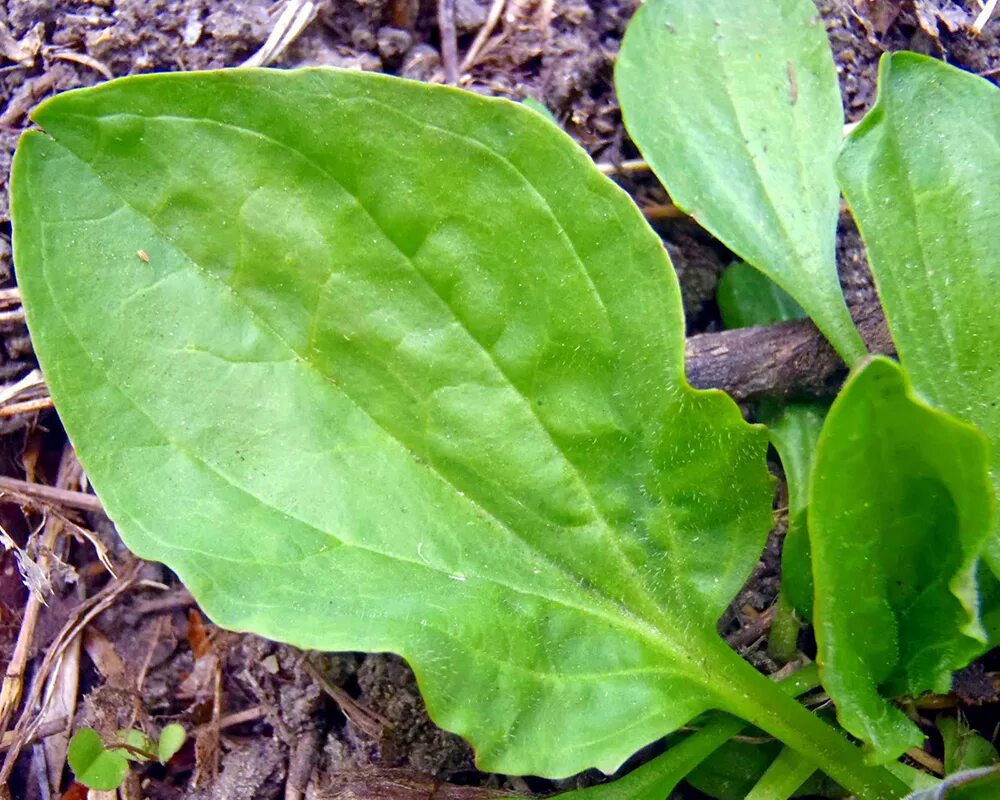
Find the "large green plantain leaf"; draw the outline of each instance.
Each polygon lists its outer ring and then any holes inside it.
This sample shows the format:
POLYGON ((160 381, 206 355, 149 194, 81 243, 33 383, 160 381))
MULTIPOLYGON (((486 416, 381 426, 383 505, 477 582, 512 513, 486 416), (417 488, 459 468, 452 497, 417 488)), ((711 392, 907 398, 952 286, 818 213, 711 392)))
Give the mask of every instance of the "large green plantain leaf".
MULTIPOLYGON (((848 139, 838 165, 839 178, 864 238, 883 305, 899 355, 918 392, 938 407, 981 428, 991 443, 994 492, 1000 496, 1000 258, 997 243, 1000 226, 1000 91, 986 80, 920 55, 902 53, 884 56, 880 66, 878 102, 848 139)), ((1000 575, 1000 528, 993 535, 988 556, 993 571, 1000 575)))
POLYGON ((986 636, 978 620, 977 564, 993 522, 993 500, 988 475, 988 444, 979 430, 921 402, 914 395, 904 370, 893 361, 877 357, 852 374, 830 411, 817 444, 810 484, 808 519, 815 586, 814 619, 822 683, 836 703, 840 724, 870 745, 875 760, 888 761, 924 739, 919 729, 884 697, 950 691, 952 674, 985 649, 986 636))
MULTIPOLYGON (((217 623, 312 648, 396 651, 413 663, 434 720, 474 742, 483 769, 562 776, 593 765, 612 771, 634 750, 720 702, 708 688, 719 684, 755 715, 749 692, 718 672, 743 666, 714 633, 715 621, 753 567, 771 521, 771 483, 765 468, 766 431, 745 425, 735 405, 719 392, 693 392, 683 378, 683 325, 676 281, 662 246, 625 194, 600 175, 583 152, 536 113, 509 103, 373 75, 324 70, 292 72, 243 71, 138 77, 63 95, 41 106, 16 155, 13 192, 16 267, 34 344, 64 424, 94 485, 130 548, 173 567, 217 623)), ((813 721, 789 699, 787 714, 813 721)), ((830 733, 845 762, 852 750, 830 733)))
POLYGON ((825 29, 812 0, 647 0, 630 22, 616 66, 615 81, 628 131, 674 201, 742 258, 774 279, 805 309, 849 364, 866 352, 845 305, 838 280, 834 253, 840 196, 833 170, 841 142, 843 118, 838 82, 825 29))

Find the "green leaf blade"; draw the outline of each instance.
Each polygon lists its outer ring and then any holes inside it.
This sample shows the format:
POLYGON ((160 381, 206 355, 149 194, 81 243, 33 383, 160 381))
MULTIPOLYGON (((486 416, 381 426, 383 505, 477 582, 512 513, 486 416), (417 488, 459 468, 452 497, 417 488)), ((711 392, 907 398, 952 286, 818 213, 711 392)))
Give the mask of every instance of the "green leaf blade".
POLYGON ((728 328, 763 326, 808 316, 799 304, 784 290, 760 271, 745 263, 738 262, 727 267, 720 277, 716 293, 716 298, 724 325, 728 328))
POLYGON ((263 71, 130 79, 55 99, 36 115, 46 133, 26 136, 15 165, 15 258, 34 341, 59 410, 89 476, 130 547, 175 569, 216 622, 308 647, 397 651, 411 661, 435 721, 471 740, 485 768, 560 776, 594 765, 611 771, 636 749, 711 706, 700 659, 718 646, 713 623, 754 564, 770 521, 770 483, 764 467, 765 433, 744 424, 735 405, 721 393, 694 393, 683 380, 683 330, 676 282, 660 243, 627 198, 562 134, 533 112, 507 103, 370 75, 318 70, 295 73, 263 71))
POLYGON ((993 510, 986 469, 989 448, 981 432, 917 400, 902 369, 889 359, 877 358, 852 375, 832 407, 818 442, 811 482, 808 518, 815 586, 814 619, 822 681, 837 705, 839 719, 844 728, 871 745, 875 760, 886 762, 924 739, 917 727, 883 698, 950 690, 951 674, 985 649, 985 635, 979 623, 975 569, 992 524, 993 510), (848 586, 865 586, 865 592, 843 591, 848 586))
MULTIPOLYGON (((994 244, 1000 232, 1000 212, 995 201, 1000 188, 1000 92, 990 82, 923 56, 903 53, 885 56, 880 64, 879 95, 875 106, 847 140, 838 164, 839 179, 863 236, 886 315, 900 358, 918 391, 934 405, 980 428, 991 442, 994 491, 1000 499, 1000 361, 1000 316, 995 308, 1000 284, 1000 258, 994 244)), ((1000 530, 992 538, 989 555, 993 571, 1000 574, 1000 530)))
POLYGON ((824 26, 811 0, 757 0, 741 3, 737 14, 727 0, 649 0, 638 10, 628 28, 614 74, 625 122, 633 139, 675 202, 742 258, 771 277, 804 307, 849 364, 867 352, 843 302, 834 259, 839 197, 834 171, 843 121, 838 84, 824 26))
POLYGON ((992 743, 971 729, 964 718, 939 716, 935 722, 943 741, 945 774, 949 775, 965 770, 992 766, 1000 761, 1000 756, 992 743))
POLYGON ((165 764, 182 748, 187 737, 184 727, 179 723, 169 723, 162 729, 157 746, 157 753, 158 759, 161 763, 165 764))
POLYGON ((67 753, 67 761, 78 782, 96 791, 113 791, 121 785, 128 770, 127 758, 120 752, 106 749, 98 733, 90 728, 81 728, 74 733, 70 741, 67 753))

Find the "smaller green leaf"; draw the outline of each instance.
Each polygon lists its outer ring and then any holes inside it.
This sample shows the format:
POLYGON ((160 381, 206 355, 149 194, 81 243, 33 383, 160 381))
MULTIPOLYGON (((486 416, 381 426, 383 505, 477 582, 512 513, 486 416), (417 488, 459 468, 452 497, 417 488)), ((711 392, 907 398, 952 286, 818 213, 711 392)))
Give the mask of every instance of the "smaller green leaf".
POLYGON ((851 375, 831 409, 819 439, 811 481, 808 519, 815 585, 814 621, 822 681, 836 705, 842 727, 871 745, 873 761, 890 761, 924 737, 908 718, 884 698, 950 689, 951 672, 964 666, 984 648, 985 634, 978 620, 976 566, 992 523, 992 494, 989 482, 987 441, 978 430, 924 404, 914 396, 906 373, 894 361, 875 357, 851 375))
POLYGON ((150 759, 141 753, 134 751, 141 751, 144 753, 150 753, 155 752, 155 744, 150 737, 140 730, 136 729, 118 730, 118 738, 130 748, 134 748, 134 750, 122 750, 123 755, 129 760, 139 763, 144 763, 150 759))
POLYGON ((558 121, 550 109, 545 105, 531 96, 527 96, 521 101, 522 105, 534 111, 558 127, 558 121))
POLYGON ((178 752, 183 745, 186 739, 186 733, 184 727, 178 723, 170 723, 164 727, 161 732, 157 750, 159 761, 165 764, 178 752))
POLYGON ((945 717, 941 716, 935 722, 944 742, 944 762, 946 774, 952 774, 964 770, 990 766, 1000 761, 1000 756, 992 744, 970 728, 963 718, 945 717))
MULTIPOLYGON (((688 782, 700 792, 718 800, 745 800, 759 783, 782 751, 781 744, 775 741, 757 744, 738 740, 730 740, 714 752, 686 777, 688 782)), ((820 772, 813 771, 796 789, 783 797, 806 797, 841 798, 847 796, 847 792, 835 782, 820 772)), ((770 800, 778 795, 764 794, 770 800)))
POLYGON ((807 317, 805 311, 788 293, 766 275, 746 263, 738 262, 726 268, 720 277, 716 292, 716 298, 725 328, 736 328, 768 325, 779 322, 807 317))
MULTIPOLYGON (((899 358, 920 394, 935 406, 980 428, 992 445, 994 492, 1000 496, 1000 316, 996 311, 1000 281, 1000 205, 996 201, 1000 187, 1000 90, 988 80, 919 54, 896 53, 883 56, 879 68, 877 102, 846 141, 837 165, 840 183, 859 226, 899 358)), ((996 528, 986 558, 1000 576, 1000 530, 996 528)))
POLYGON ((823 23, 812 0, 647 0, 637 11, 627 29, 614 72, 626 128, 675 203, 741 257, 783 286, 805 309, 849 364, 867 352, 844 302, 836 270, 835 244, 840 198, 833 169, 842 140, 843 111, 834 64, 823 23))
POLYGON ((92 789, 100 791, 110 791, 120 786, 128 770, 128 761, 120 751, 106 749, 98 733, 90 728, 80 728, 70 740, 67 756, 68 763, 78 782, 92 789))

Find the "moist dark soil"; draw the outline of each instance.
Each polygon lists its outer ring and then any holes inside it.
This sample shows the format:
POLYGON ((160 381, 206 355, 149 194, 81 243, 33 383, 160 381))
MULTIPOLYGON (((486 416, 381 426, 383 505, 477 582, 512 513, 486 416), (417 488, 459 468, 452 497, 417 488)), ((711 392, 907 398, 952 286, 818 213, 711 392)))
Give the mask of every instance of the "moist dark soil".
MULTIPOLYGON (((125 798, 224 800, 284 798, 485 799, 495 789, 542 795, 603 780, 596 772, 557 782, 476 772, 469 746, 429 722, 409 667, 394 655, 306 653, 250 635, 233 634, 213 627, 173 575, 159 564, 139 563, 132 590, 121 594, 64 656, 58 709, 43 743, 24 747, 9 786, 18 800, 84 796, 63 763, 67 730, 87 724, 105 733, 129 726, 155 731, 171 720, 197 732, 167 766, 137 767, 122 791, 125 798)), ((6 181, 11 155, 33 105, 55 93, 132 73, 234 67, 258 51, 273 28, 283 5, 259 0, 6 0, 0 6, 0 287, 14 287, 6 181)), ((507 0, 490 37, 460 73, 460 85, 473 92, 541 102, 596 161, 614 163, 638 156, 622 126, 612 82, 612 67, 622 35, 638 0, 507 0)), ((973 0, 816 0, 833 41, 848 121, 857 121, 874 102, 877 59, 886 51, 910 48, 993 79, 1000 75, 999 19, 975 37, 968 29, 980 6, 973 0)), ((321 0, 315 18, 273 66, 332 65, 442 83, 445 75, 436 3, 431 0, 321 0)), ((690 334, 718 328, 715 282, 732 255, 689 220, 656 218, 669 198, 649 174, 620 179, 660 232, 680 278, 690 334)), ((109 584, 91 543, 62 533, 47 552, 34 543, 29 555, 48 558, 51 589, 34 629, 27 660, 27 685, 59 630, 85 600, 109 584)), ((0 417, 0 474, 70 488, 86 488, 54 410, 0 417)), ((720 632, 766 672, 781 667, 766 656, 769 613, 777 592, 783 522, 781 513, 759 568, 720 623, 720 632)), ((941 701, 963 709, 988 739, 1000 718, 990 657, 961 674, 955 694, 941 701)), ((29 598, 12 551, 0 556, 0 668, 8 667, 29 598)), ((37 365, 17 305, 0 312, 0 390, 29 375, 37 365)), ((843 284, 850 300, 873 292, 858 235, 845 219, 839 246, 843 284)), ((489 16, 492 0, 454 0, 459 62, 466 56, 489 16)), ((0 525, 22 548, 45 520, 38 508, 0 502, 0 525)), ((111 524, 98 512, 86 511, 78 519, 105 545, 114 564, 131 563, 111 524)), ((806 631, 800 643, 807 653, 811 645, 806 631)))

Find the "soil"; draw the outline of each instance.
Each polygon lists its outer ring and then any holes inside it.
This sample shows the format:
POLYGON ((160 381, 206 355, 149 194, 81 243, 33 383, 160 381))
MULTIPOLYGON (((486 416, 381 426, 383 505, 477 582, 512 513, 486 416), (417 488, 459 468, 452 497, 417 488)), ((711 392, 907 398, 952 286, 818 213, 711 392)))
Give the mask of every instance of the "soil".
MULTIPOLYGON (((601 780, 593 772, 559 783, 476 772, 468 745, 429 722, 410 670, 392 655, 302 653, 280 644, 214 629, 170 572, 158 564, 143 564, 135 590, 122 594, 88 629, 72 680, 65 680, 69 717, 106 733, 130 725, 152 730, 177 719, 198 732, 167 767, 147 766, 136 772, 124 796, 156 799, 374 798, 390 782, 401 797, 484 798, 483 788, 542 794, 601 780)), ((54 93, 131 73, 235 67, 260 49, 274 25, 281 5, 262 0, 9 0, 0 6, 0 287, 13 285, 6 178, 13 149, 33 105, 54 93)), ((611 77, 620 38, 639 0, 508 0, 494 33, 461 78, 469 91, 541 101, 595 160, 616 163, 638 155, 623 129, 611 77)), ((857 121, 874 100, 877 60, 884 50, 916 49, 993 79, 1000 75, 1000 20, 976 38, 967 29, 980 7, 974 0, 817 0, 833 42, 848 121, 857 121)), ((435 3, 430 0, 322 0, 316 17, 275 66, 334 65, 440 82, 444 76, 435 3)), ((690 333, 714 330, 719 325, 713 298, 717 277, 732 256, 688 220, 655 220, 680 276, 690 333)), ((54 591, 39 616, 28 663, 35 667, 83 597, 95 594, 107 581, 90 544, 60 536, 50 577, 54 591)), ((66 441, 54 411, 44 411, 0 419, 0 474, 52 484, 61 460, 67 477, 66 441)), ((768 671, 779 667, 765 657, 768 611, 777 593, 782 528, 773 533, 759 568, 720 624, 720 631, 768 671)), ((0 668, 7 666, 28 600, 11 552, 0 559, 0 668)), ((0 312, 0 383, 11 384, 36 367, 22 317, 0 312)), ((10 784, 15 798, 57 798, 71 780, 67 770, 45 778, 38 745, 24 750, 10 784)), ((980 664, 966 673, 958 701, 990 737, 997 718, 993 685, 980 664)), ((858 236, 845 220, 839 250, 844 287, 851 301, 873 293, 858 236)), ((460 59, 488 19, 491 0, 455 0, 455 22, 460 59)), ((0 524, 21 547, 41 521, 38 512, 0 503, 0 524)), ((662 206, 669 199, 649 174, 620 180, 644 209, 662 206)), ((128 558, 106 517, 89 511, 84 519, 120 565, 128 558)))

